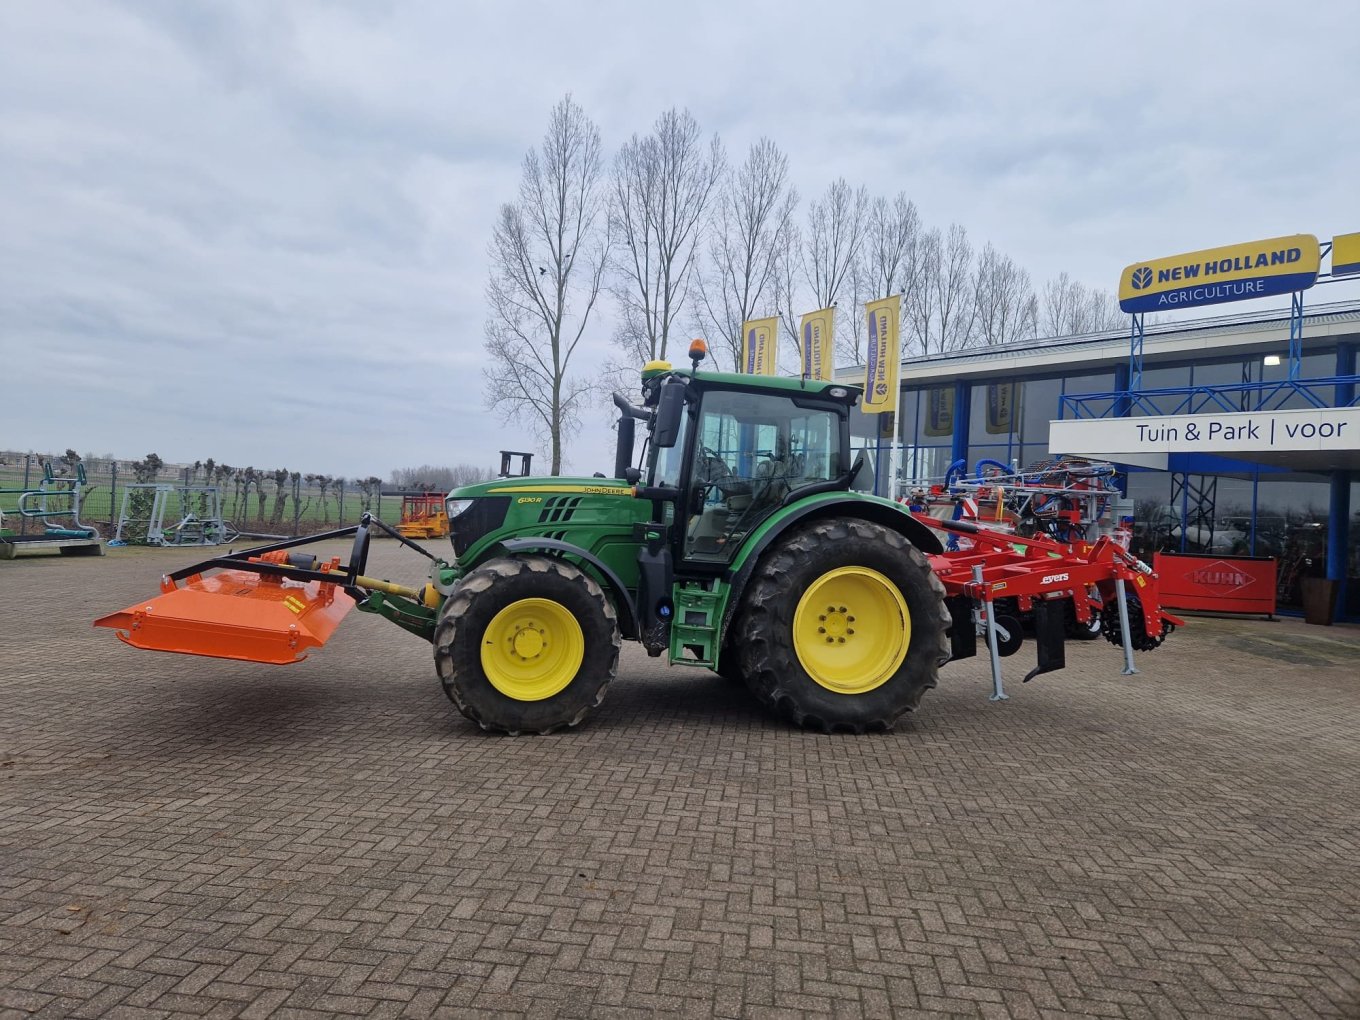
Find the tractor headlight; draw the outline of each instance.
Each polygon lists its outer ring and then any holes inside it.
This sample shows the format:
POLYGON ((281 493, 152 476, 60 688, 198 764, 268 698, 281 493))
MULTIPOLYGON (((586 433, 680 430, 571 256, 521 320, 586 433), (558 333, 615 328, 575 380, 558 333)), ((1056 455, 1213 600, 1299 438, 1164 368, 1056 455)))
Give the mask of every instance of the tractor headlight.
POLYGON ((450 498, 446 500, 446 512, 449 519, 451 520, 459 516, 468 510, 473 506, 475 501, 472 499, 456 499, 450 498))

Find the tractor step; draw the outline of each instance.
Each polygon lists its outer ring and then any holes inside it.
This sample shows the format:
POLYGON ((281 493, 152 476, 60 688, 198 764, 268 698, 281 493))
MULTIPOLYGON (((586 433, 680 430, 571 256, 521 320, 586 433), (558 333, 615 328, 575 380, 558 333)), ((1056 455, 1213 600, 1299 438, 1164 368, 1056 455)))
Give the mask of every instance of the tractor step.
POLYGON ((717 661, 719 618, 723 602, 723 594, 698 587, 676 586, 674 593, 674 616, 670 636, 670 660, 674 663, 712 667, 717 661))

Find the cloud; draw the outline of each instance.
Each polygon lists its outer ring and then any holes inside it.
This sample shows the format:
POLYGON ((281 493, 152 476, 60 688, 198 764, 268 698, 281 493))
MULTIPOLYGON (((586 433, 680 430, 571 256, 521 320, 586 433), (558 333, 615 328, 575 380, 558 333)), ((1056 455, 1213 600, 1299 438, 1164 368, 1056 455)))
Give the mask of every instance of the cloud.
MULTIPOLYGON (((164 0, 131 4, 4 5, 0 25, 0 354, 17 379, 0 408, 0 447, 97 447, 136 457, 153 448, 168 460, 221 459, 351 475, 381 474, 404 463, 495 463, 500 446, 523 446, 528 438, 482 411, 480 368, 488 242, 496 206, 513 198, 524 152, 541 137, 550 107, 568 91, 600 125, 609 152, 671 105, 685 106, 739 158, 762 135, 784 147, 805 202, 839 175, 881 194, 908 193, 930 224, 963 223, 979 246, 990 239, 1042 281, 1060 271, 1112 291, 1121 266, 1137 259, 1280 233, 1349 231, 1358 99, 1345 82, 1357 20, 1349 3, 1320 3, 1289 17, 1270 4, 1019 5, 741 4, 692 3, 663 11, 635 4, 255 3, 192 6, 164 0)), ((573 465, 587 472, 612 462, 603 416, 573 445, 573 465)), ((602 355, 610 324, 605 310, 587 338, 593 356, 602 355)), ((1355 295, 1353 287, 1320 289, 1315 299, 1355 295)))

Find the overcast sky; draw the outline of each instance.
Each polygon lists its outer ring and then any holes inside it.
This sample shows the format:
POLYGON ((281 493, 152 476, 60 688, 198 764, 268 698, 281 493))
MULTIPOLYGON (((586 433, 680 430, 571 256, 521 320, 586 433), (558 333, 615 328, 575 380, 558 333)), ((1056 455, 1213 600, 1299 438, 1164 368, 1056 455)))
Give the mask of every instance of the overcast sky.
MULTIPOLYGON (((1121 268, 1132 261, 1287 233, 1360 231, 1360 3, 1267 3, 707 3, 511 3, 249 2, 11 3, 0 8, 0 447, 224 462, 362 476, 420 463, 489 465, 531 440, 484 411, 481 374, 488 242, 497 205, 514 197, 522 155, 542 138, 550 108, 568 91, 599 125, 609 154, 674 104, 721 136, 734 163, 763 134, 784 148, 805 203, 839 175, 878 194, 908 193, 929 225, 964 224, 977 246, 989 240, 1042 281, 1064 270, 1088 285, 1114 291, 1121 268)), ((568 451, 572 467, 586 474, 612 463, 603 412, 568 451)), ((1349 283, 1313 289, 1309 303, 1360 297, 1349 283)), ((609 323, 601 317, 588 356, 604 351, 609 323)))

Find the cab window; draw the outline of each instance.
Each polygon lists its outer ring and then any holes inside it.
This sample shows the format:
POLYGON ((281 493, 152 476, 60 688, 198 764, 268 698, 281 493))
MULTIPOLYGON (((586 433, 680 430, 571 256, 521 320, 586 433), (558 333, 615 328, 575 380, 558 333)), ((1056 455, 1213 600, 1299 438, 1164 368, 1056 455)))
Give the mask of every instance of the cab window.
POLYGON ((840 418, 834 412, 797 407, 789 397, 721 391, 709 391, 703 398, 691 462, 685 554, 689 559, 728 562, 749 532, 776 510, 792 491, 840 477, 846 469, 840 458, 840 418))

